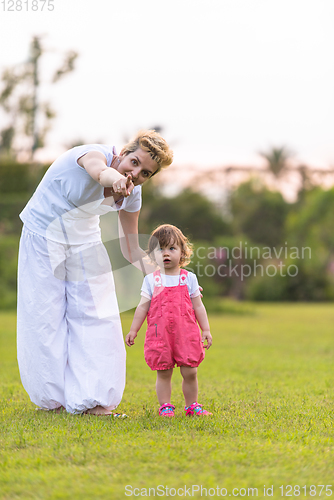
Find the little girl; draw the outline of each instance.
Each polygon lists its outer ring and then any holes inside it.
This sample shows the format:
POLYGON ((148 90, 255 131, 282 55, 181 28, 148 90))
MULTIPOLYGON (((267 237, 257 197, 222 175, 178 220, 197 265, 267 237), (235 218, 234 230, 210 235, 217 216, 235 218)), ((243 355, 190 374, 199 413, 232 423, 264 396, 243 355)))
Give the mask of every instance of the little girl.
POLYGON ((139 330, 147 316, 148 325, 144 348, 145 360, 150 368, 157 371, 156 391, 160 406, 159 415, 163 417, 174 417, 175 406, 171 404, 171 379, 175 364, 179 367, 183 378, 182 388, 185 400, 185 413, 188 417, 192 415, 201 416, 212 415, 197 403, 198 390, 197 373, 197 368, 204 358, 205 353, 204 348, 209 348, 212 344, 212 339, 206 311, 201 299, 198 282, 196 275, 183 269, 189 262, 192 252, 192 246, 184 235, 177 227, 165 224, 158 227, 151 235, 149 242, 148 254, 152 261, 158 265, 158 270, 144 278, 142 289, 142 298, 135 312, 130 331, 127 335, 125 341, 128 346, 132 346, 139 330), (201 325, 202 337, 196 321, 201 325), (203 345, 206 340, 207 344, 203 345))

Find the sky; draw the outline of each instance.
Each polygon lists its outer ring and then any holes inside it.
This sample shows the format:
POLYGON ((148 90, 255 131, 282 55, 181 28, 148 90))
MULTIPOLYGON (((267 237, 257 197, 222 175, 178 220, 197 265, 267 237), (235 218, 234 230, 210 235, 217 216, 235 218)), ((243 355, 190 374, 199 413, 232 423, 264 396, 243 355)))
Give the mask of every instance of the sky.
POLYGON ((46 2, 39 0, 39 11, 32 11, 32 0, 22 0, 23 9, 19 11, 20 0, 14 0, 14 11, 9 11, 12 0, 0 2, 0 69, 26 61, 32 35, 41 36, 45 52, 42 63, 40 100, 49 100, 58 114, 47 140, 47 148, 39 154, 52 158, 74 142, 99 142, 113 144, 120 150, 125 140, 141 128, 163 126, 163 134, 173 147, 175 163, 203 167, 226 165, 262 165, 263 161, 257 152, 284 145, 295 154, 295 161, 322 168, 334 165, 333 117, 334 61, 332 55, 334 44, 334 0, 149 0, 50 0, 55 9, 48 11, 46 2), (76 50, 79 54, 75 71, 54 85, 50 84, 51 76, 67 50, 76 50))

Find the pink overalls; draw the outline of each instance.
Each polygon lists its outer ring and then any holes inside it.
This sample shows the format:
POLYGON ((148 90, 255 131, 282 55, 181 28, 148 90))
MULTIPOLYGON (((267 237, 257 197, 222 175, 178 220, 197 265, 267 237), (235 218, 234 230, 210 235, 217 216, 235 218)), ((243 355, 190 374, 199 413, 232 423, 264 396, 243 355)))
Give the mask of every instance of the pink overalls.
POLYGON ((175 366, 187 366, 196 367, 203 361, 205 353, 201 339, 201 335, 199 327, 197 323, 188 290, 186 279, 188 272, 181 268, 179 284, 175 287, 162 287, 160 271, 153 272, 154 282, 154 289, 149 311, 147 317, 148 329, 147 327, 144 349, 145 359, 149 367, 153 370, 164 370, 169 369, 175 366))

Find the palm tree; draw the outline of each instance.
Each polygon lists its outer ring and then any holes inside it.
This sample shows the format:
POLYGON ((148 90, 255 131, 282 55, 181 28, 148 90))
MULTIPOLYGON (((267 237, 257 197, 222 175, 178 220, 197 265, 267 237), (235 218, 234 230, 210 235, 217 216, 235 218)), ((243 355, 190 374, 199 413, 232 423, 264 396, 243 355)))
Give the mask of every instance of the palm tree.
POLYGON ((290 151, 288 151, 286 147, 282 146, 283 147, 277 148, 273 147, 272 149, 267 152, 259 152, 260 155, 267 160, 267 167, 270 172, 277 178, 281 177, 286 173, 288 160, 292 155, 290 151))

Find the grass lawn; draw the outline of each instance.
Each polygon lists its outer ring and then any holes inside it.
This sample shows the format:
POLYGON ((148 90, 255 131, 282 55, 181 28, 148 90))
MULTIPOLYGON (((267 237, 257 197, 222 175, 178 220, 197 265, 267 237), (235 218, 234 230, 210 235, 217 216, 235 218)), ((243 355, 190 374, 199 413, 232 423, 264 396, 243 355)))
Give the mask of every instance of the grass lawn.
MULTIPOLYGON (((158 418, 155 391, 155 374, 147 367, 143 358, 143 328, 134 347, 128 349, 127 368, 127 385, 119 411, 127 413, 131 418, 121 421, 100 417, 36 412, 20 383, 15 350, 15 314, 0 314, 0 499, 95 499, 107 500, 150 496, 163 497, 260 497, 269 496, 273 485, 273 498, 284 496, 307 498, 321 497, 334 499, 334 309, 333 304, 247 304, 221 315, 209 315, 214 342, 199 370, 200 402, 214 413, 214 417, 186 419, 183 414, 180 370, 175 370, 173 381, 173 401, 177 408, 176 419, 158 418), (246 310, 238 315, 238 308, 246 310)), ((127 333, 132 317, 125 313, 122 318, 125 333, 127 333)))

